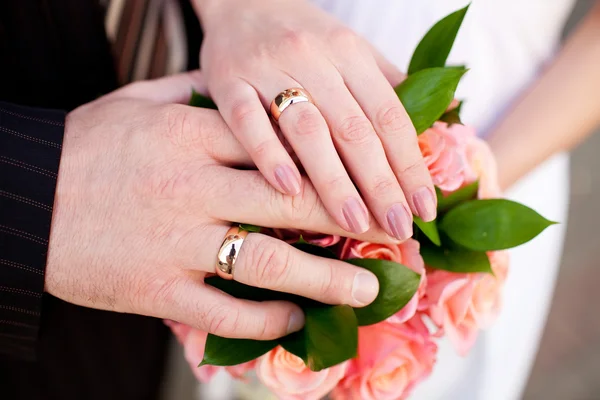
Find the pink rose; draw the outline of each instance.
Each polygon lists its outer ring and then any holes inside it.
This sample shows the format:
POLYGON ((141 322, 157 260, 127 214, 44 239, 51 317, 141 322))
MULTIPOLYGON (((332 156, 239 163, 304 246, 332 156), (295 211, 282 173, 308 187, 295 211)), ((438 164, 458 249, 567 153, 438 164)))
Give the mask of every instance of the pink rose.
POLYGON ((289 243, 296 243, 301 236, 303 239, 309 243, 323 247, 328 247, 336 244, 341 240, 340 236, 334 235, 323 234, 310 231, 305 231, 294 229, 272 229, 273 235, 276 237, 289 243))
POLYGON ((499 197, 501 193, 498 181, 497 169, 495 159, 487 143, 476 136, 475 131, 472 127, 456 124, 451 125, 441 122, 436 122, 433 126, 418 137, 419 146, 434 183, 446 194, 454 191, 479 179, 479 189, 478 198, 486 198, 499 197))
POLYGON ((413 317, 419 306, 419 301, 425 293, 427 282, 426 273, 423 259, 420 254, 420 246, 419 242, 413 239, 409 239, 400 244, 379 244, 349 239, 344 244, 341 256, 342 259, 355 258, 364 258, 388 260, 402 264, 410 268, 421 275, 419 288, 417 292, 405 307, 402 308, 397 314, 393 316, 394 322, 401 323, 413 317))
POLYGON ((436 358, 437 348, 419 315, 403 324, 393 324, 386 322, 359 328, 359 338, 358 357, 353 360, 346 376, 330 396, 335 400, 393 400, 406 397, 415 385, 428 376, 431 372, 436 358))
POLYGON ((475 137, 475 132, 473 128, 458 124, 449 125, 443 122, 437 122, 418 137, 418 142, 425 162, 432 177, 433 183, 441 189, 445 193, 454 191, 465 185, 466 182, 471 183, 475 180, 467 166, 467 144, 469 140, 475 137))
POLYGON ((257 375, 262 383, 282 399, 297 400, 319 400, 332 390, 344 376, 348 363, 346 362, 325 370, 314 372, 309 369, 300 358, 286 351, 282 347, 278 346, 258 360, 256 369, 257 375))
POLYGON ((428 307, 428 313, 432 320, 448 337, 460 355, 466 355, 475 342, 479 331, 490 326, 496 318, 500 310, 502 290, 508 267, 508 257, 506 252, 488 252, 494 274, 476 273, 463 274, 437 270, 429 271, 426 295, 422 302, 428 307))

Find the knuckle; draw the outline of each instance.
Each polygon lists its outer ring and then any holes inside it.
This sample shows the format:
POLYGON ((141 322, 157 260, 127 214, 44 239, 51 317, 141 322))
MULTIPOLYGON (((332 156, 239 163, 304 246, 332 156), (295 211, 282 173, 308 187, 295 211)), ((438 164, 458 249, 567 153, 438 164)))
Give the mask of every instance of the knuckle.
POLYGON ((165 275, 159 271, 133 280, 135 284, 128 290, 129 312, 144 314, 149 310, 159 311, 164 305, 173 304, 174 295, 178 289, 179 281, 176 276, 165 277, 165 275))
POLYGON ((404 176, 409 175, 418 175, 424 168, 425 170, 425 165, 422 158, 417 158, 417 159, 406 161, 400 168, 399 174, 404 175, 404 176))
POLYGON ((336 193, 340 191, 348 182, 348 178, 345 176, 340 175, 338 176, 333 176, 327 179, 326 178, 326 182, 325 187, 330 188, 331 192, 336 193))
POLYGON ((281 336, 286 333, 281 329, 281 321, 277 319, 277 315, 272 315, 271 313, 267 313, 263 322, 261 326, 261 330, 258 337, 265 340, 269 340, 277 338, 281 336))
POLYGON ((404 109, 399 106, 395 105, 390 107, 385 107, 378 112, 376 119, 376 123, 380 129, 382 134, 389 136, 410 132, 414 132, 414 127, 404 109))
POLYGON ((166 128, 164 134, 169 142, 176 147, 186 147, 197 142, 201 139, 200 130, 198 129, 194 129, 194 124, 192 120, 192 114, 186 109, 176 104, 164 105, 163 112, 166 124, 166 128))
POLYGON ((201 320, 209 333, 217 335, 228 336, 237 331, 239 326, 240 318, 240 311, 235 307, 229 306, 226 304, 217 304, 208 307, 200 316, 201 320))
POLYGON ((232 103, 231 108, 231 112, 232 124, 236 127, 248 126, 252 121, 253 117, 257 110, 249 101, 239 100, 232 103))
POLYGON ((307 221, 314 221, 313 217, 318 211, 321 205, 318 196, 307 179, 301 179, 300 190, 298 194, 294 196, 284 195, 277 191, 273 191, 272 205, 271 209, 280 210, 278 217, 290 226, 297 227, 306 226, 307 221))
POLYGON ((334 301, 342 300, 341 295, 340 286, 340 282, 335 276, 335 266, 330 262, 326 263, 327 268, 323 268, 321 272, 320 280, 319 285, 320 294, 326 298, 330 299, 334 301))
POLYGON ((322 122, 320 117, 315 110, 311 108, 303 107, 303 109, 298 112, 296 117, 293 131, 296 135, 301 136, 313 136, 318 134, 321 130, 322 126, 322 122))
POLYGON ((288 267, 290 256, 289 250, 284 246, 279 245, 275 246, 273 242, 267 243, 262 240, 256 243, 250 250, 249 262, 249 266, 253 272, 250 275, 251 284, 265 286, 275 290, 283 286, 287 279, 288 267))
POLYGON ((281 219, 290 226, 299 228, 308 226, 318 218, 322 218, 327 214, 322 212, 323 206, 319 197, 306 178, 300 181, 300 192, 295 196, 287 196, 277 192, 278 198, 273 200, 279 204, 273 206, 281 210, 281 219))
POLYGON ((299 194, 295 196, 284 196, 284 198, 290 202, 288 209, 289 213, 287 220, 290 222, 290 226, 305 226, 307 222, 316 221, 316 218, 323 218, 323 216, 327 215, 323 210, 323 205, 316 191, 313 189, 308 180, 304 179, 301 182, 301 189, 299 194))
POLYGON ((375 198, 384 198, 388 197, 399 188, 399 183, 395 179, 391 179, 383 177, 378 177, 374 179, 372 186, 370 190, 370 194, 375 198))
POLYGON ((358 44, 358 36, 350 29, 344 26, 338 26, 330 31, 329 34, 330 43, 332 43, 335 48, 342 49, 346 49, 349 47, 356 47, 358 44))
POLYGON ((345 143, 355 145, 360 145, 368 143, 374 138, 372 126, 368 120, 363 116, 351 116, 343 119, 339 127, 336 132, 336 138, 345 143))
POLYGON ((281 47, 287 51, 291 49, 296 52, 305 50, 310 48, 310 38, 308 34, 304 32, 297 30, 291 29, 287 29, 280 33, 281 47))
POLYGON ((271 155, 276 154, 277 145, 282 145, 280 141, 276 139, 267 139, 260 142, 253 147, 250 152, 254 159, 260 159, 258 160, 264 159, 271 155))
POLYGON ((175 160, 150 167, 141 172, 135 184, 137 187, 136 191, 147 199, 169 200, 176 199, 184 199, 190 192, 192 185, 192 177, 191 168, 183 163, 175 160))

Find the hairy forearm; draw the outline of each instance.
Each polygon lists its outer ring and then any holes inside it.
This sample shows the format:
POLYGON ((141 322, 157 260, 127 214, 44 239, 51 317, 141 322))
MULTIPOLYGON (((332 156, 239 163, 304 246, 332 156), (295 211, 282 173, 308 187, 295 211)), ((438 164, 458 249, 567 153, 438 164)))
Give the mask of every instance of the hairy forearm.
POLYGON ((529 171, 549 157, 558 152, 570 149, 589 135, 600 122, 600 4, 599 2, 570 37, 553 62, 540 77, 522 96, 490 135, 489 142, 498 161, 502 188, 508 187, 529 171))

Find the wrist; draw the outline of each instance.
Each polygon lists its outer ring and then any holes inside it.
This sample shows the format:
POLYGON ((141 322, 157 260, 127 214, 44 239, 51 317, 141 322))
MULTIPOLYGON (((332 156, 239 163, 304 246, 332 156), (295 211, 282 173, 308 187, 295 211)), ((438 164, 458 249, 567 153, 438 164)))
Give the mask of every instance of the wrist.
POLYGON ((231 7, 240 7, 244 4, 244 0, 192 0, 192 4, 196 14, 201 23, 203 31, 206 31, 208 27, 212 25, 214 20, 220 20, 219 15, 222 15, 223 10, 231 9, 231 7))
MULTIPOLYGON (((192 4, 194 8, 195 12, 201 23, 203 31, 210 30, 212 26, 218 26, 223 24, 223 18, 232 14, 232 10, 238 11, 241 9, 258 9, 262 6, 268 7, 269 9, 274 8, 274 3, 283 3, 291 1, 289 0, 192 0, 192 4)), ((299 0, 292 0, 297 2, 299 0)))

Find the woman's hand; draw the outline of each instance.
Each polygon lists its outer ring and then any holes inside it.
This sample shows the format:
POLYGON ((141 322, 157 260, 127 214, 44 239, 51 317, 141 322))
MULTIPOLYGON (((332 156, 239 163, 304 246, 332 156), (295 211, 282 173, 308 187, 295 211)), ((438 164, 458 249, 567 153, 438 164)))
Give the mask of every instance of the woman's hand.
POLYGON ((279 117, 279 127, 296 154, 319 194, 328 211, 341 227, 350 232, 361 233, 369 229, 369 215, 364 201, 376 219, 389 235, 401 240, 412 236, 412 213, 427 221, 436 217, 436 198, 430 175, 423 162, 413 125, 391 86, 402 80, 402 74, 370 47, 368 43, 326 13, 306 1, 290 0, 194 0, 205 32, 201 58, 210 94, 230 128, 248 152, 263 175, 275 188, 290 195, 297 195, 300 190, 300 173, 279 139, 266 111, 275 97, 284 90, 299 87, 311 94, 314 103, 299 103, 288 107, 279 117))

